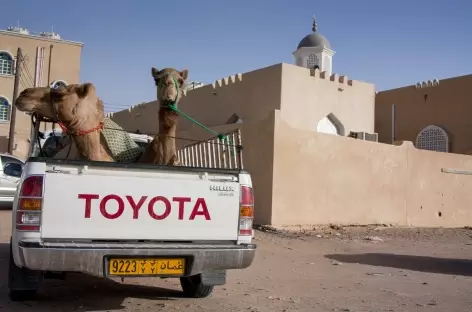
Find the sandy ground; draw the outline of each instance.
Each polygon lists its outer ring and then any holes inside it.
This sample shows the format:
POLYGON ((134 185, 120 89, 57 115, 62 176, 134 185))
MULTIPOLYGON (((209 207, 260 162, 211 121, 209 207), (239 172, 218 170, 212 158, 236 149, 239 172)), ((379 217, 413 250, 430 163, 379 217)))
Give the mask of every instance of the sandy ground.
POLYGON ((347 311, 351 312, 412 311, 472 311, 472 231, 467 229, 446 230, 442 229, 397 229, 386 227, 319 228, 301 233, 273 232, 263 228, 256 232, 257 253, 255 262, 249 269, 229 271, 228 283, 215 289, 211 297, 197 300, 182 298, 177 280, 145 279, 126 279, 124 283, 77 274, 69 275, 65 281, 47 280, 37 301, 20 303, 10 302, 7 293, 8 243, 10 235, 10 210, 0 210, 0 311, 17 312, 34 311, 40 312, 69 311, 213 311, 223 312, 238 311, 270 312, 281 311, 347 311))

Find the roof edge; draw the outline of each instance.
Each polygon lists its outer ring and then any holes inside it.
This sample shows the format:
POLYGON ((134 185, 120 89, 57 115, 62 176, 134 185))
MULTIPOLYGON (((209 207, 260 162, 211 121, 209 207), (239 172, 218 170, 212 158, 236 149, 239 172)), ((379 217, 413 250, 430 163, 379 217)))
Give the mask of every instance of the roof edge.
POLYGON ((61 39, 55 39, 46 37, 38 36, 40 35, 25 34, 17 33, 10 31, 4 30, 0 30, 0 35, 4 34, 5 35, 13 36, 18 37, 35 40, 47 41, 51 42, 60 43, 79 46, 83 48, 84 44, 85 43, 73 41, 61 39))

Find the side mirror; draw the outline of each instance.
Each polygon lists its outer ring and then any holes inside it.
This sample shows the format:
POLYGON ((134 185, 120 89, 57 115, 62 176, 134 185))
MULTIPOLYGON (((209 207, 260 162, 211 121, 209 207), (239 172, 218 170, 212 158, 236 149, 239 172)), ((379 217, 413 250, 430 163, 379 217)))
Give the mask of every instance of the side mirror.
POLYGON ((21 164, 17 163, 7 163, 4 167, 3 171, 5 175, 16 177, 21 177, 23 167, 21 164))

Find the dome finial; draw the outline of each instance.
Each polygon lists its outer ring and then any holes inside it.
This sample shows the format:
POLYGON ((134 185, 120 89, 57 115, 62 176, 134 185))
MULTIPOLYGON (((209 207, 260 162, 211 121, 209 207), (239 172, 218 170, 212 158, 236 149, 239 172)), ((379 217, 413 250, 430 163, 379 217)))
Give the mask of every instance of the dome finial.
POLYGON ((313 23, 312 28, 313 32, 316 32, 317 31, 317 27, 316 18, 314 14, 313 17, 313 23))

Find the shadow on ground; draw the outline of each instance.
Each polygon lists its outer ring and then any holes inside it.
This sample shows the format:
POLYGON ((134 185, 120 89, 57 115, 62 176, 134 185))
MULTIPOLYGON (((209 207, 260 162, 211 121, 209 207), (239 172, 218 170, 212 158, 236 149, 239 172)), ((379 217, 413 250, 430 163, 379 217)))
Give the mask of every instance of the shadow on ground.
POLYGON ((355 263, 376 266, 389 267, 416 271, 434 273, 468 276, 472 276, 472 260, 462 259, 454 259, 407 255, 380 253, 365 253, 363 254, 329 254, 324 256, 327 258, 346 263, 355 263))
MULTIPOLYGON (((176 298, 182 298, 182 292, 179 290, 174 290, 155 287, 124 284, 107 279, 90 276, 82 274, 68 274, 66 280, 45 280, 36 300, 18 303, 19 302, 11 302, 8 296, 8 272, 9 244, 3 244, 0 244, 0 310, 21 312, 26 311, 45 312, 62 311, 95 311, 100 310, 109 311, 122 309, 127 298, 137 298, 155 300, 155 312, 166 306, 165 301, 172 300, 176 298)), ((157 283, 161 279, 156 279, 157 283)))

